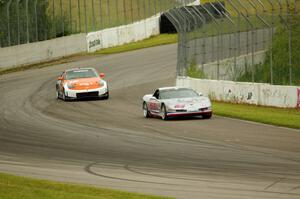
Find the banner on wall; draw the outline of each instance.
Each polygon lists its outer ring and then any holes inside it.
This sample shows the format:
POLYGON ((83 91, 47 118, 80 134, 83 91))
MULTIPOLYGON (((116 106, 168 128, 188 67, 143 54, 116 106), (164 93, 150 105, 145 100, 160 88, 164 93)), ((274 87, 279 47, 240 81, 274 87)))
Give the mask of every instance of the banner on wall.
POLYGON ((300 88, 298 88, 297 91, 297 97, 298 95, 297 104, 297 108, 300 108, 300 88))
POLYGON ((87 46, 88 52, 93 52, 99 49, 101 49, 102 43, 102 32, 100 31, 96 32, 93 32, 88 34, 86 38, 87 40, 87 46))

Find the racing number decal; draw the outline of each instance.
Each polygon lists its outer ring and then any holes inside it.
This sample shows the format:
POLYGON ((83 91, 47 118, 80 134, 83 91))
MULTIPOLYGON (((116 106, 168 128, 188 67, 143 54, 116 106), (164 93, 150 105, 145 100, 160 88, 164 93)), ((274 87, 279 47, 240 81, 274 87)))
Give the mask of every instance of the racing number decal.
POLYGON ((149 108, 152 110, 158 110, 158 104, 154 102, 150 102, 149 104, 149 108))

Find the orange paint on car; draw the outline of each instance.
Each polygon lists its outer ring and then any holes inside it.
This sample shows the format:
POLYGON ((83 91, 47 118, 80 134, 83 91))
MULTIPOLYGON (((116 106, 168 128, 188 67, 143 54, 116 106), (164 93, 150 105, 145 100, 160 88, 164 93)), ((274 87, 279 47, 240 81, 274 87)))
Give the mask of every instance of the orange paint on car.
POLYGON ((104 85, 100 85, 101 78, 97 77, 98 78, 81 78, 69 80, 65 80, 64 84, 69 84, 73 86, 74 87, 70 88, 68 89, 75 90, 86 90, 99 88, 103 86, 104 85))

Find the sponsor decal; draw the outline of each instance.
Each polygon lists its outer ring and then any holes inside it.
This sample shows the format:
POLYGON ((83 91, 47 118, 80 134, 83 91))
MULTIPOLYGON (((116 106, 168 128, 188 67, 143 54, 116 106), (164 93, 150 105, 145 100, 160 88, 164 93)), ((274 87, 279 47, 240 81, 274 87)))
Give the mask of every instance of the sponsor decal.
POLYGON ((100 45, 101 43, 100 39, 96 39, 92 41, 89 41, 89 48, 90 48, 100 45))
POLYGON ((300 88, 298 88, 297 91, 297 97, 298 95, 297 104, 297 108, 300 108, 300 88))

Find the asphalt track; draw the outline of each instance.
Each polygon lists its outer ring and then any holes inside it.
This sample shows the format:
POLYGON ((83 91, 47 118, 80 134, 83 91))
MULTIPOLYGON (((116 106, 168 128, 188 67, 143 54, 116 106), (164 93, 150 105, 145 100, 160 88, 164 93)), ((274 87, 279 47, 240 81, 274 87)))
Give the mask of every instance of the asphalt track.
POLYGON ((155 118, 146 120, 142 115, 141 99, 144 94, 153 92, 156 87, 174 85, 177 48, 175 44, 114 55, 87 57, 78 59, 71 63, 6 75, 0 77, 0 172, 11 173, 45 179, 88 184, 122 190, 185 198, 239 198, 300 198, 300 131, 215 116, 210 120, 204 120, 200 118, 165 121, 155 118), (98 100, 67 102, 55 100, 55 84, 56 78, 64 68, 91 66, 106 74, 112 97, 107 101, 98 100))

